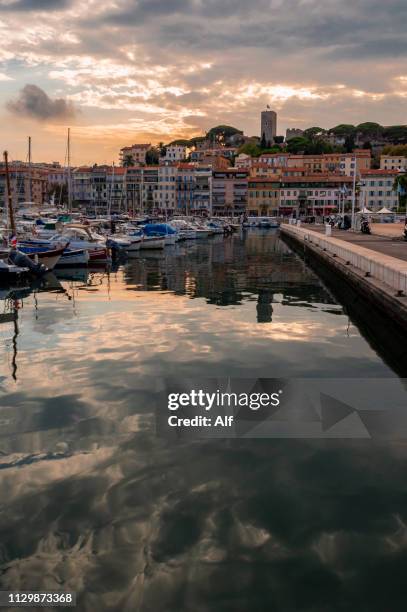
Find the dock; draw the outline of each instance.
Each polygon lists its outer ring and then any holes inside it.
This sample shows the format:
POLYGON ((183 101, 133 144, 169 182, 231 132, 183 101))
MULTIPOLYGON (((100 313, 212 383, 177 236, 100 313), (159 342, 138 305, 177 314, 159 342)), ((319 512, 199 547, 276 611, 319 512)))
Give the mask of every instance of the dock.
POLYGON ((352 231, 334 230, 331 236, 326 235, 324 226, 290 225, 281 225, 282 238, 313 263, 314 267, 331 285, 340 285, 342 289, 349 289, 361 303, 362 308, 373 307, 389 320, 407 331, 407 242, 394 240, 389 237, 374 235, 363 235, 352 231))

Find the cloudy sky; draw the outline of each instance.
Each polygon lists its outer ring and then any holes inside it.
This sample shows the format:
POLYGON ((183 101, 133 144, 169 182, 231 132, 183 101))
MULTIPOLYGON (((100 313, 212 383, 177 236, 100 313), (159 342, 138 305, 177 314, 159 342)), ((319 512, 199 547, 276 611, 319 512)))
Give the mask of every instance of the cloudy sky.
POLYGON ((367 120, 388 124, 407 123, 407 46, 406 42, 407 0, 226 0, 9 0, 0 0, 0 148, 8 148, 12 159, 25 159, 27 135, 32 135, 34 161, 64 160, 67 125, 72 128, 72 163, 109 162, 117 158, 120 146, 133 143, 167 141, 175 137, 198 135, 215 124, 227 123, 243 129, 250 135, 259 135, 259 113, 268 104, 278 112, 278 130, 282 135, 287 127, 332 126, 338 123, 357 123, 367 120))

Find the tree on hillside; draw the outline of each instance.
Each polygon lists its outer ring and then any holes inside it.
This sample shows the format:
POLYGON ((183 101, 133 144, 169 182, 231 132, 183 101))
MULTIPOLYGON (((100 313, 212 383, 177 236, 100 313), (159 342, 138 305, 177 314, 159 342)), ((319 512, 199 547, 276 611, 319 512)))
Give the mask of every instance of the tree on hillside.
POLYGON ((383 154, 391 156, 394 156, 407 157, 407 144, 405 145, 389 145, 383 148, 383 154))
POLYGON ((123 159, 122 164, 123 167, 130 167, 135 165, 134 158, 135 157, 131 154, 126 154, 123 159))
POLYGON ((354 150, 355 146, 355 137, 354 133, 350 133, 346 136, 344 146, 345 150, 347 153, 351 153, 354 150))
POLYGON ((247 143, 243 145, 238 149, 238 154, 242 153, 248 155, 252 157, 257 157, 263 152, 261 148, 260 147, 253 143, 247 143))
POLYGON ((159 149, 156 147, 152 147, 147 151, 146 156, 146 165, 158 165, 159 161, 160 153, 159 149))
POLYGON ((365 134, 372 134, 377 135, 377 136, 382 134, 384 129, 380 124, 373 122, 365 122, 356 126, 356 130, 358 133, 365 134))
POLYGON ((306 139, 307 138, 311 140, 314 140, 318 138, 322 138, 326 136, 327 132, 325 129, 318 127, 315 126, 304 130, 303 135, 306 139))
POLYGON ((278 135, 274 137, 274 143, 277 144, 283 144, 284 142, 284 136, 280 135, 279 137, 278 135))
POLYGON ((310 140, 301 136, 295 137, 290 139, 287 144, 287 152, 294 154, 305 153, 311 144, 310 140))
POLYGON ((346 137, 348 135, 354 135, 356 131, 355 126, 351 124, 340 124, 330 129, 329 132, 337 136, 342 136, 346 137))
POLYGON ((389 126, 384 128, 383 133, 383 137, 387 140, 391 142, 395 145, 402 144, 407 144, 407 125, 396 125, 394 126, 389 126))
POLYGON ((243 135, 243 131, 239 130, 233 126, 223 125, 219 125, 212 128, 207 132, 206 136, 211 142, 215 143, 224 144, 227 139, 236 134, 243 135))

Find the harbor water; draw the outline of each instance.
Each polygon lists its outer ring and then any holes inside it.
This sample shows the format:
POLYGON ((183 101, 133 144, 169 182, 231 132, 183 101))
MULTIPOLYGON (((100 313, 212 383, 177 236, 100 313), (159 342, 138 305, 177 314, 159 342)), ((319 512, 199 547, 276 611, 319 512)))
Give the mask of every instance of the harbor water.
POLYGON ((404 610, 407 589, 404 577, 407 530, 407 445, 401 441, 242 439, 173 442, 156 436, 151 400, 157 381, 165 377, 399 378, 404 370, 353 317, 351 304, 343 303, 275 232, 254 230, 237 235, 181 243, 158 252, 142 252, 111 270, 64 270, 47 277, 46 284, 1 290, 0 361, 0 589, 76 591, 79 610, 195 612, 217 611, 388 611, 404 610))

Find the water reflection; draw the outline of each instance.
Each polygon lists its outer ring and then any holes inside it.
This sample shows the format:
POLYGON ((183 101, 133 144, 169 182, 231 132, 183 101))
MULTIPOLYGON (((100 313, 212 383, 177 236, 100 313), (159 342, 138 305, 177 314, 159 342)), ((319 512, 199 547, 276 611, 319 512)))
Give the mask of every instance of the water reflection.
POLYGON ((34 287, 15 289, 2 297, 5 317, 0 329, 4 357, 0 365, 0 498, 2 502, 0 526, 1 587, 17 589, 67 588, 80 592, 80 610, 202 611, 293 610, 401 610, 405 600, 404 571, 406 532, 406 445, 379 446, 368 442, 359 443, 238 440, 170 444, 155 438, 152 403, 157 376, 313 376, 394 376, 393 372, 374 351, 315 274, 274 235, 250 233, 243 237, 184 245, 157 254, 143 254, 112 272, 63 272, 34 287))

